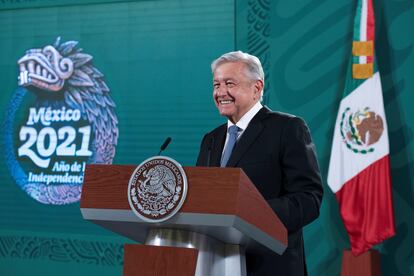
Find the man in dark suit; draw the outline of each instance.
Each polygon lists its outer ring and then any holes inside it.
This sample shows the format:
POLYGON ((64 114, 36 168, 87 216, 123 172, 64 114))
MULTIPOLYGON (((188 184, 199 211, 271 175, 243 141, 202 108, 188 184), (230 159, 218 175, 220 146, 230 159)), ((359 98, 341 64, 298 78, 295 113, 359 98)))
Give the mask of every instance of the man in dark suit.
POLYGON ((257 57, 239 51, 225 54, 212 62, 213 82, 213 98, 220 114, 228 118, 227 123, 220 126, 205 135, 202 141, 200 151, 197 162, 197 166, 207 166, 238 167, 242 168, 284 224, 288 231, 288 246, 284 254, 280 256, 275 253, 263 256, 246 253, 247 274, 264 276, 269 275, 289 275, 298 276, 307 274, 305 260, 302 227, 315 220, 318 216, 323 193, 320 174, 314 146, 308 128, 303 120, 295 116, 278 112, 274 112, 260 104, 264 85, 264 73, 260 62, 257 57))

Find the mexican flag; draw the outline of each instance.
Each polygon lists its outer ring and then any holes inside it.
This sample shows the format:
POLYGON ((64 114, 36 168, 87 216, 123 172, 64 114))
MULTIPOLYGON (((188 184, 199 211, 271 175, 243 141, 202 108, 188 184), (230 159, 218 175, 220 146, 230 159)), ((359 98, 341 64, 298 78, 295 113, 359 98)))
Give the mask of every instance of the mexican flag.
POLYGON ((375 21, 372 0, 358 0, 354 24, 352 54, 347 73, 344 91, 337 116, 331 152, 328 176, 328 184, 334 193, 338 201, 341 216, 350 238, 351 248, 354 255, 362 254, 373 246, 394 235, 395 231, 391 186, 388 134, 383 101, 380 75, 376 65, 374 49, 375 41, 375 21))

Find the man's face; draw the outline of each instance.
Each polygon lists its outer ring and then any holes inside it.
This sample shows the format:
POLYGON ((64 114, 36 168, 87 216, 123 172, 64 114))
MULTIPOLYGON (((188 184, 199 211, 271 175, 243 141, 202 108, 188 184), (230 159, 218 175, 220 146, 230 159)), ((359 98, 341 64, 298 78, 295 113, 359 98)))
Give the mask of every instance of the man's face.
POLYGON ((245 64, 240 62, 227 62, 229 63, 224 63, 218 66, 214 72, 213 81, 213 98, 220 114, 227 117, 232 123, 237 123, 240 119, 260 98, 260 93, 263 87, 263 82, 260 80, 253 80, 249 77, 248 70, 245 64))

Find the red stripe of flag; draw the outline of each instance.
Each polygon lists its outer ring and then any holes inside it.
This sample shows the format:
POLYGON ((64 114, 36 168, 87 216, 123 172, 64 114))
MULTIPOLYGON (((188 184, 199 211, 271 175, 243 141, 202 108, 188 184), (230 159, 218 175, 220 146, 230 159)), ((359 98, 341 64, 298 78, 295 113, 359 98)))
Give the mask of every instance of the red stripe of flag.
MULTIPOLYGON (((367 6, 367 41, 373 41, 374 46, 374 50, 375 48, 375 19, 373 5, 372 0, 368 0, 367 6)), ((373 61, 373 56, 367 56, 367 63, 372 63, 373 61)), ((374 51, 375 54, 375 50, 374 51)))
POLYGON ((394 222, 390 175, 390 166, 389 157, 388 155, 373 163, 350 180, 335 194, 338 201, 341 214, 346 228, 349 235, 353 254, 358 255, 369 249, 374 245, 379 243, 395 234, 395 224, 394 222))

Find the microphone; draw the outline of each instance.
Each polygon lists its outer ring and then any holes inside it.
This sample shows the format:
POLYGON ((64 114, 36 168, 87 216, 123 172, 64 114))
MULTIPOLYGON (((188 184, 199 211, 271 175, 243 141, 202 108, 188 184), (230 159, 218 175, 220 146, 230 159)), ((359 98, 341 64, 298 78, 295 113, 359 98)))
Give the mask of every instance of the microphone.
POLYGON ((171 137, 167 137, 163 144, 161 145, 160 150, 158 153, 159 156, 163 150, 164 151, 167 147, 171 141, 172 139, 171 137))

